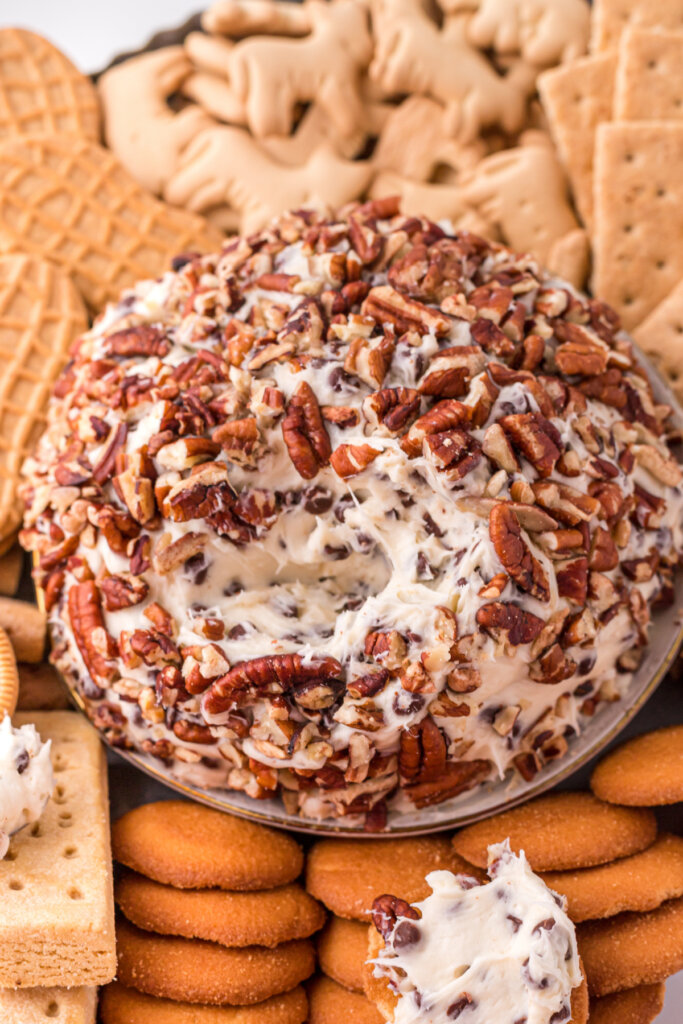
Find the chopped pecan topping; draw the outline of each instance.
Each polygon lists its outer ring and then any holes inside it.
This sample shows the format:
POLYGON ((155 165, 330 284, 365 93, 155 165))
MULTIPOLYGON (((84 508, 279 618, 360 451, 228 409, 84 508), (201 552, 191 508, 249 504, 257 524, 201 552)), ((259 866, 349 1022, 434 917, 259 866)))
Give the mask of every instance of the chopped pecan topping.
POLYGON ((403 387, 383 388, 367 397, 363 403, 363 410, 368 423, 376 428, 376 432, 392 435, 400 433, 407 428, 420 410, 420 394, 414 389, 403 387))
POLYGON ((149 587, 147 583, 138 577, 125 573, 117 575, 111 575, 100 580, 99 585, 103 598, 104 607, 108 611, 115 611, 125 608, 134 606, 142 602, 146 597, 149 591, 149 587))
POLYGON ((480 443, 467 431, 460 429, 454 429, 447 431, 426 435, 423 443, 438 469, 446 474, 451 480, 459 480, 468 474, 480 461, 482 455, 480 443))
POLYGON ((476 619, 480 629, 489 634, 495 639, 505 638, 511 646, 516 646, 531 643, 543 629, 544 624, 542 619, 512 603, 496 601, 483 606, 476 612, 476 619))
POLYGON ((305 479, 311 479, 316 476, 320 468, 329 463, 332 452, 329 436, 325 427, 316 397, 309 384, 303 380, 287 405, 287 410, 282 421, 282 434, 290 457, 299 474, 305 479))
POLYGON ((381 895, 374 899, 372 907, 372 920, 375 927, 385 940, 389 938, 396 926, 399 918, 411 920, 420 920, 420 912, 405 901, 391 895, 381 895))
POLYGON ((94 680, 106 683, 116 678, 119 674, 114 661, 118 652, 116 642, 107 631, 104 622, 99 589, 93 580, 71 585, 68 595, 68 612, 73 634, 87 670, 94 680))
POLYGON ((296 654, 268 656, 237 664, 227 673, 213 683, 203 700, 203 706, 206 712, 212 715, 220 714, 230 709, 240 692, 248 691, 277 693, 290 691, 295 685, 315 680, 333 678, 341 674, 341 664, 331 657, 324 657, 305 663, 301 656, 296 654))
POLYGON ((455 427, 466 426, 470 423, 471 410, 462 403, 451 399, 444 399, 436 404, 430 410, 415 421, 407 433, 401 440, 401 448, 410 458, 421 454, 422 450, 424 437, 429 434, 441 433, 455 427))
POLYGON ((559 433, 552 423, 540 414, 532 413, 505 415, 499 422, 514 447, 518 448, 524 456, 534 467, 542 478, 550 476, 563 449, 562 441, 559 433))
POLYGON ((445 398, 456 398, 465 394, 470 379, 480 372, 486 364, 485 357, 478 346, 460 346, 440 350, 431 360, 427 371, 418 384, 418 390, 423 395, 445 398))
POLYGON ((380 451, 367 444, 357 445, 343 444, 338 446, 332 454, 330 461, 332 467, 338 475, 344 479, 354 476, 361 472, 376 459, 380 451))
POLYGON ((108 356, 133 357, 144 357, 157 356, 162 358, 170 352, 170 342, 160 329, 149 325, 138 325, 112 333, 106 339, 103 352, 108 356))
POLYGON ((444 336, 449 332, 451 324, 449 318, 421 303, 407 298, 389 285, 382 285, 371 289, 362 306, 361 313, 384 323, 388 321, 393 324, 399 334, 409 331, 415 330, 423 334, 432 333, 439 337, 444 336))

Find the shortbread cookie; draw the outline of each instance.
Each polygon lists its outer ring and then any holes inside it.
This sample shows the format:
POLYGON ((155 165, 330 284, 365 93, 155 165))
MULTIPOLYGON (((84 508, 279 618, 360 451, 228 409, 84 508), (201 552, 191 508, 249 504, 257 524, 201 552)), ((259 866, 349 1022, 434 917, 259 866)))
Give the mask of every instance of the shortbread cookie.
POLYGON ((133 870, 157 881, 183 889, 214 887, 232 890, 258 890, 288 884, 302 872, 303 860, 301 848, 291 836, 194 803, 172 800, 142 805, 119 818, 111 828, 114 858, 133 870))
POLYGON ((600 799, 629 806, 659 806, 683 801, 683 725, 674 725, 643 734, 628 741, 609 753, 596 767, 591 778, 591 789, 600 799))
POLYGON ((314 844, 307 857, 306 874, 306 886, 309 892, 324 903, 336 916, 365 921, 370 921, 373 899, 384 892, 391 892, 410 902, 425 898, 430 891, 424 877, 429 871, 443 869, 459 872, 472 873, 471 869, 455 856, 447 839, 437 836, 416 838, 377 840, 327 839, 314 844))
POLYGON ((43 37, 24 29, 9 27, 0 30, 0 137, 45 133, 70 133, 98 141, 100 116, 97 95, 90 79, 77 70, 68 58, 43 37))
POLYGON ((647 849, 630 857, 621 858, 606 864, 573 872, 547 872, 541 875, 548 886, 568 898, 570 918, 575 922, 612 916, 624 911, 645 911, 653 909, 666 901, 683 895, 683 837, 663 834, 647 849))
POLYGON ((573 792, 547 795, 464 828, 453 837, 454 850, 471 863, 483 868, 487 862, 487 846, 509 837, 513 851, 523 849, 532 868, 537 871, 569 870, 592 866, 637 853, 652 844, 656 835, 656 821, 653 812, 610 806, 587 793, 573 792))
POLYGON ((629 330, 640 324, 683 278, 683 248, 678 244, 683 232, 683 176, 679 173, 683 160, 683 121, 633 121, 599 125, 596 135, 595 164, 594 262, 593 291, 620 313, 624 329, 629 330))
POLYGON ((375 1005, 363 994, 349 990, 324 975, 315 978, 308 987, 309 1007, 309 1024, 339 1024, 343 1021, 352 1024, 384 1024, 385 1019, 375 1005))
POLYGON ((104 73, 98 80, 98 90, 103 106, 105 141, 116 154, 124 167, 140 184, 160 195, 165 183, 175 170, 182 150, 199 132, 216 122, 197 105, 188 105, 176 113, 167 103, 168 95, 177 91, 193 69, 182 46, 173 46, 145 53, 116 65, 104 73))
POLYGON ((284 943, 272 949, 259 946, 231 948, 209 942, 157 935, 139 930, 124 919, 117 921, 117 978, 123 984, 156 997, 192 1003, 250 1005, 290 990, 312 974, 315 964, 314 947, 308 940, 300 940, 284 943))
POLYGON ((42 660, 45 648, 46 634, 46 614, 36 606, 27 602, 15 600, 11 598, 0 597, 0 628, 4 629, 11 641, 17 661, 36 663, 42 660))
POLYGON ((617 57, 612 52, 582 58, 547 71, 539 77, 538 87, 553 138, 570 182, 575 202, 584 224, 591 229, 593 217, 593 159, 597 124, 611 120, 617 57))
POLYGON ((590 1024, 651 1024, 664 1006, 665 986, 662 982, 649 985, 644 985, 592 1000, 590 1006, 590 1024))
POLYGON ((18 588, 24 563, 24 555, 21 548, 17 545, 14 545, 5 553, 0 556, 0 595, 7 596, 13 596, 16 592, 18 588))
POLYGON ((659 982, 683 968, 683 897, 668 902, 656 909, 646 913, 626 913, 600 921, 585 922, 577 927, 579 948, 585 967, 589 990, 592 996, 600 996, 641 985, 659 982))
POLYGON ((57 786, 38 823, 12 836, 8 855, 0 864, 0 890, 3 894, 0 921, 0 986, 73 986, 106 984, 115 974, 114 912, 108 810, 106 760, 98 735, 82 715, 66 712, 17 713, 12 720, 16 726, 34 723, 43 740, 52 740, 52 759, 57 786))
POLYGON ((53 264, 34 255, 17 254, 0 256, 0 544, 11 540, 21 522, 21 505, 16 494, 22 463, 32 452, 45 426, 47 404, 54 382, 67 361, 69 349, 75 338, 87 328, 86 310, 82 298, 69 278, 53 264))
POLYGON ((18 663, 19 679, 19 694, 17 706, 19 710, 25 711, 44 710, 68 710, 72 707, 67 688, 54 667, 49 663, 45 661, 36 664, 18 663))
POLYGON ((256 945, 272 947, 282 942, 307 937, 322 927, 326 916, 322 908, 300 885, 294 884, 260 892, 227 892, 215 889, 199 890, 183 890, 171 888, 132 872, 125 872, 118 880, 115 889, 115 900, 128 919, 141 929, 162 934, 202 939, 233 947, 256 945))
POLYGON ((602 52, 618 48, 623 32, 630 26, 638 28, 672 30, 683 31, 683 10, 679 0, 603 0, 594 0, 591 27, 590 47, 592 52, 602 52))
POLYGON ((97 991, 96 987, 52 988, 37 987, 28 989, 0 989, 0 1020, 5 1024, 95 1024, 97 1005, 97 991))
POLYGON ((678 119, 683 118, 683 32, 666 32, 633 28, 624 32, 620 45, 615 87, 614 120, 637 120, 678 119))
POLYGON ((632 332, 635 341, 667 378, 670 386, 679 399, 683 401, 683 280, 659 304, 632 332))
POLYGON ((297 987, 292 990, 251 1006, 217 1006, 190 1004, 152 997, 116 982, 103 989, 100 1001, 100 1015, 102 1024, 302 1024, 307 1018, 307 1000, 303 988, 297 987))
POLYGON ((75 137, 48 135, 4 140, 0 145, 0 252, 24 252, 48 258, 68 272, 89 305, 95 309, 141 278, 155 277, 170 268, 171 258, 179 253, 219 249, 223 237, 203 219, 185 210, 173 209, 153 197, 126 172, 113 153, 89 141, 75 137))
POLYGON ((11 642, 6 632, 0 627, 0 719, 6 714, 11 716, 16 708, 19 690, 19 675, 16 660, 11 642))
POLYGON ((364 991, 364 966, 367 955, 368 943, 368 927, 366 923, 342 918, 335 915, 329 921, 317 942, 318 959, 321 970, 328 976, 346 988, 357 991, 364 991))

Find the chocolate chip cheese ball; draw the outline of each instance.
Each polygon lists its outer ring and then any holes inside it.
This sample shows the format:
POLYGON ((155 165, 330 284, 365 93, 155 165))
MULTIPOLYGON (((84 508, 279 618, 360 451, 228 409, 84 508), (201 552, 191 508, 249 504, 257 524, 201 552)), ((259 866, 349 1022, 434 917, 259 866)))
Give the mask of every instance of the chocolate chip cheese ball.
POLYGON ((125 292, 78 342, 50 405, 47 430, 26 470, 24 544, 37 555, 37 580, 46 594, 56 663, 78 688, 94 722, 112 744, 160 759, 177 778, 197 785, 242 790, 256 799, 281 794, 288 810, 312 817, 370 815, 370 824, 381 825, 388 806, 425 807, 517 770, 528 780, 548 761, 565 755, 572 738, 602 703, 622 698, 644 650, 652 611, 673 599, 672 577, 682 546, 682 472, 666 447, 668 407, 658 404, 613 311, 544 273, 533 259, 472 235, 400 214, 394 199, 349 208, 333 220, 305 210, 287 214, 256 236, 232 239, 217 256, 178 256, 173 271, 125 292))

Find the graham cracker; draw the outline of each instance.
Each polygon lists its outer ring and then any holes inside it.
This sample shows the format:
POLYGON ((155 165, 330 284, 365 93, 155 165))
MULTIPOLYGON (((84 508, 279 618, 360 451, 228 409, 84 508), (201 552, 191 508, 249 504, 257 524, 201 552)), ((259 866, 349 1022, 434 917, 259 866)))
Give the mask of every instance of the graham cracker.
POLYGON ((594 294, 612 304, 620 314, 625 329, 634 329, 667 296, 683 277, 683 248, 680 243, 683 231, 683 122, 660 121, 601 124, 597 129, 595 159, 594 294))
POLYGON ((0 1020, 5 1024, 95 1024, 97 1004, 97 989, 93 987, 61 988, 51 987, 14 990, 0 989, 0 1020))
POLYGON ((616 48, 619 44, 622 33, 627 27, 646 28, 658 28, 666 30, 683 30, 683 6, 680 0, 594 0, 593 7, 590 49, 592 53, 604 52, 616 48))
POLYGON ((538 80, 539 91, 552 135, 570 182, 576 207, 585 226, 590 230, 593 222, 593 162, 596 130, 599 123, 611 120, 617 58, 615 54, 601 54, 581 58, 543 73, 538 80))
POLYGON ((683 279, 666 298, 639 325, 633 333, 634 340, 662 371, 679 400, 683 401, 683 279))
POLYGON ((666 32, 638 29, 628 29, 623 35, 621 40, 615 86, 614 115, 615 120, 683 119, 683 32, 666 32))
POLYGON ((69 712, 33 712, 14 715, 16 726, 33 722, 44 740, 52 739, 52 758, 56 782, 55 792, 38 823, 13 835, 7 857, 0 864, 0 987, 27 988, 38 986, 94 986, 113 980, 116 968, 113 890, 109 826, 106 760, 97 733, 82 715, 69 712))

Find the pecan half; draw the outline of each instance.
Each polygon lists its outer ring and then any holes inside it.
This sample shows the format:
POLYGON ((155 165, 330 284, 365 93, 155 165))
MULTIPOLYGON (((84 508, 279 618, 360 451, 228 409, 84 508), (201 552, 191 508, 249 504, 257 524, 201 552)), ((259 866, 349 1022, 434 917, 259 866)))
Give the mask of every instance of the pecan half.
POLYGON ((126 573, 104 577, 99 584, 104 601, 106 611, 115 611, 125 608, 134 606, 142 602, 149 592, 149 586, 145 581, 136 576, 126 573))
POLYGON ((375 427, 376 432, 391 435, 399 434, 406 429, 419 412, 421 399, 419 393, 414 389, 405 387, 382 388, 363 400, 363 410, 365 417, 369 424, 375 427))
POLYGON ((469 432, 457 428, 452 430, 426 435, 423 442, 425 450, 430 453, 432 459, 438 469, 447 474, 450 479, 455 480, 461 479, 474 469, 481 459, 482 453, 480 444, 469 432))
POLYGON ((90 580, 72 585, 68 593, 68 612, 73 634, 87 670, 95 681, 111 682, 119 673, 113 661, 118 652, 116 642, 106 630, 102 610, 100 592, 95 581, 90 580))
POLYGON ((565 484, 543 480, 534 482, 531 486, 538 504, 552 514, 555 519, 570 526, 575 526, 583 521, 587 522, 600 511, 600 503, 596 498, 585 494, 565 484))
POLYGON ((298 653, 263 657, 240 663, 232 667, 229 672, 215 681, 204 696, 202 703, 205 711, 212 715, 220 714, 230 709, 238 694, 250 691, 275 693, 288 692, 296 685, 313 680, 335 678, 341 674, 341 666, 335 658, 323 657, 306 663, 298 653))
POLYGON ((493 602, 480 607, 476 614, 476 620, 481 630, 489 634, 495 639, 503 639, 513 646, 524 645, 532 642, 540 633, 544 625, 544 621, 532 613, 526 611, 514 604, 507 602, 493 602))
POLYGON ((514 447, 518 448, 527 460, 531 463, 542 478, 550 476, 563 450, 563 444, 559 433, 551 422, 538 413, 509 414, 498 420, 514 447))
POLYGON ((305 479, 311 479, 316 476, 320 468, 328 464, 332 453, 331 445, 316 396, 307 381, 302 381, 289 402, 282 423, 282 433, 290 458, 300 475, 305 479))
POLYGON ((546 602, 550 597, 548 578, 541 564, 534 556, 522 537, 521 528, 514 512, 506 503, 498 503, 492 508, 489 521, 489 533, 495 550, 505 570, 519 588, 529 593, 538 600, 546 602))
POLYGON ((212 440, 220 445, 229 460, 241 465, 255 465, 256 461, 254 456, 260 439, 260 433, 255 416, 240 419, 227 421, 216 427, 212 433, 212 440))
POLYGON ((372 920, 375 927, 386 941, 394 930, 399 918, 414 920, 420 920, 420 913, 407 902, 395 896, 385 894, 374 899, 372 906, 372 920))
POLYGON ((482 371, 486 364, 486 359, 479 346, 457 346, 439 351, 432 358, 428 368, 418 384, 420 394, 449 398, 455 398, 466 394, 469 380, 482 371))
POLYGON ((111 356, 133 357, 137 356, 144 357, 157 356, 163 359, 170 351, 170 342, 159 328, 148 325, 138 325, 110 334, 106 339, 104 345, 104 355, 111 356))
POLYGON ((443 432, 456 427, 469 425, 471 414, 469 407, 460 402, 450 399, 444 399, 436 404, 430 410, 415 421, 400 443, 403 450, 410 458, 422 454, 423 439, 426 435, 443 432))
POLYGON ((362 314, 384 323, 388 321, 393 324, 399 334, 414 330, 424 334, 432 333, 438 337, 445 336, 450 331, 451 322, 446 316, 419 302, 409 299, 388 285, 383 285, 371 289, 361 308, 362 314))
POLYGON ((398 763, 399 775, 402 783, 421 782, 429 782, 439 778, 446 767, 447 747, 443 734, 432 718, 428 715, 418 723, 412 725, 401 732, 398 763))
POLYGON ((585 604, 587 598, 588 578, 588 560, 584 557, 581 557, 556 564, 555 571, 559 595, 579 605, 585 604))
POLYGON ((487 760, 481 759, 449 761, 440 776, 436 779, 427 781, 419 781, 403 787, 405 793, 418 809, 440 803, 476 786, 487 778, 491 770, 491 763, 487 760))

